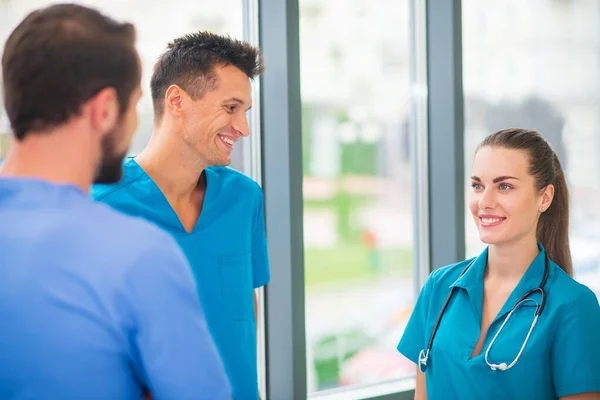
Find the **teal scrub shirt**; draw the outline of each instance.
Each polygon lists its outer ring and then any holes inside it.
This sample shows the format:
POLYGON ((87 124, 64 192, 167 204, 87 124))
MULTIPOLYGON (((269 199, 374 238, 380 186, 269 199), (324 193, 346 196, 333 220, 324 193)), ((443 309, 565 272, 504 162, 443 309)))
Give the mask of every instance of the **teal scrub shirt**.
MULTIPOLYGON (((470 358, 480 334, 482 311, 484 274, 487 262, 488 249, 484 250, 463 276, 458 277, 471 260, 438 269, 432 272, 421 292, 398 347, 398 351, 417 364, 420 351, 426 348, 435 322, 452 287, 457 288, 447 307, 432 345, 427 369, 425 373, 428 399, 459 399, 463 400, 476 399, 552 399, 579 393, 600 391, 600 306, 593 292, 567 275, 561 268, 551 261, 546 286, 546 305, 519 360, 513 367, 505 371, 493 371, 485 362, 485 351, 513 306, 524 293, 540 285, 544 273, 545 251, 539 244, 540 252, 526 272, 489 328, 481 354, 470 358)), ((526 337, 534 317, 536 303, 540 303, 541 295, 537 292, 530 297, 536 302, 526 302, 516 310, 495 341, 488 355, 488 361, 493 364, 510 363, 515 359, 526 337)))
POLYGON ((191 233, 186 232, 179 219, 158 187, 133 158, 127 158, 124 164, 124 176, 120 183, 113 185, 96 185, 91 194, 97 199, 124 213, 145 218, 171 234, 176 240, 189 261, 194 275, 207 323, 223 361, 232 386, 234 399, 258 399, 256 332, 253 289, 269 283, 270 275, 264 221, 263 198, 262 191, 258 184, 241 173, 226 167, 210 167, 205 170, 207 186, 201 214, 191 233))

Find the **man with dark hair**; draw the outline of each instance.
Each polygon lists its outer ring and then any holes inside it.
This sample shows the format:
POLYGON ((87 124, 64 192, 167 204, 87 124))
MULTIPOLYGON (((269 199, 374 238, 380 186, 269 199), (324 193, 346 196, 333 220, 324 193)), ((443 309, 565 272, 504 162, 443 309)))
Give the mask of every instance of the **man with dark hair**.
POLYGON ((122 176, 122 162, 137 124, 136 105, 140 97, 141 66, 135 46, 135 30, 131 24, 118 23, 96 11, 76 5, 57 5, 31 12, 8 37, 2 59, 5 106, 16 139, 0 171, 0 399, 140 399, 148 390, 155 399, 228 399, 231 392, 222 363, 208 331, 189 266, 174 239, 142 219, 129 217, 89 199, 87 193, 92 182, 116 183, 122 176))
POLYGON ((256 326, 253 290, 268 283, 270 276, 265 233, 262 192, 258 184, 242 174, 226 167, 231 161, 230 155, 238 140, 250 134, 246 114, 252 105, 251 80, 263 73, 262 57, 258 49, 240 41, 206 32, 199 32, 173 40, 156 64, 151 81, 151 87, 155 113, 155 127, 148 146, 140 155, 125 162, 125 177, 119 184, 94 187, 94 197, 122 211, 148 219, 169 232, 176 238, 189 260, 196 279, 209 328, 220 352, 233 388, 233 399, 258 399, 256 343, 256 326))

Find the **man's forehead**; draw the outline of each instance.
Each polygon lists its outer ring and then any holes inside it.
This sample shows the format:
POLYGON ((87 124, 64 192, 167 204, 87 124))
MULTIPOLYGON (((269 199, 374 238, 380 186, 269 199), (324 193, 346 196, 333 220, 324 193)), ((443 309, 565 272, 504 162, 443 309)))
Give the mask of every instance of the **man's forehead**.
POLYGON ((250 78, 240 69, 232 65, 227 65, 223 66, 215 67, 214 71, 218 80, 222 80, 226 82, 230 82, 232 83, 250 85, 250 78))
POLYGON ((222 90, 231 92, 231 96, 236 96, 241 98, 245 98, 246 96, 250 96, 251 92, 251 83, 249 78, 245 75, 239 76, 234 76, 223 74, 218 76, 216 82, 217 88, 222 90))

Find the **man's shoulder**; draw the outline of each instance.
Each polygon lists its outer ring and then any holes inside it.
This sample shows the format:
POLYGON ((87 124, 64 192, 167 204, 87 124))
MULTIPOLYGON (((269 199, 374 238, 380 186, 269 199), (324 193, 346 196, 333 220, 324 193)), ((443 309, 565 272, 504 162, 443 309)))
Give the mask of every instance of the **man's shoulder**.
POLYGON ((86 276, 94 276, 97 271, 109 271, 118 278, 123 273, 137 272, 140 264, 156 259, 158 254, 162 259, 173 260, 179 258, 177 245, 171 237, 157 227, 141 218, 127 215, 117 211, 109 205, 83 197, 76 203, 66 205, 59 209, 44 213, 32 221, 29 228, 37 231, 36 237, 18 241, 13 238, 21 236, 28 230, 21 226, 11 240, 8 229, 0 230, 1 246, 13 246, 12 252, 18 251, 14 244, 24 248, 36 246, 36 257, 43 259, 50 254, 58 255, 56 260, 47 261, 51 264, 62 259, 69 260, 60 268, 78 270, 86 276), (87 266, 81 271, 81 265, 87 266))
POLYGON ((95 237, 102 242, 103 248, 121 249, 121 253, 128 253, 132 255, 149 251, 159 242, 172 241, 171 237, 152 223, 141 217, 123 213, 109 205, 101 202, 93 202, 92 209, 90 209, 90 218, 93 214, 95 237))
POLYGON ((93 199, 101 201, 105 201, 121 194, 129 187, 139 181, 143 176, 143 172, 140 168, 135 168, 133 158, 128 158, 123 163, 123 177, 119 182, 112 184, 94 184, 90 190, 90 194, 93 199))
POLYGON ((219 182, 222 188, 231 190, 235 192, 243 191, 257 194, 262 192, 259 184, 254 180, 248 176, 234 169, 229 167, 216 166, 207 168, 207 173, 209 173, 213 179, 216 178, 219 182))
POLYGON ((96 221, 94 225, 94 229, 98 234, 104 238, 104 245, 117 245, 117 242, 125 243, 128 248, 133 252, 142 252, 146 251, 158 242, 167 241, 173 241, 170 236, 152 223, 141 217, 123 213, 111 207, 110 205, 95 201, 93 207, 96 221))
MULTIPOLYGON (((142 276, 151 272, 160 274, 165 268, 172 269, 178 266, 183 266, 187 265, 182 252, 174 238, 166 232, 162 230, 152 223, 141 217, 121 213, 107 204, 97 202, 96 222, 94 226, 95 234, 91 243, 97 244, 89 249, 89 254, 99 260, 103 260, 107 265, 111 265, 116 275, 125 277, 142 276), (97 243, 102 243, 99 247, 97 243)), ((87 247, 90 243, 86 243, 87 247)))

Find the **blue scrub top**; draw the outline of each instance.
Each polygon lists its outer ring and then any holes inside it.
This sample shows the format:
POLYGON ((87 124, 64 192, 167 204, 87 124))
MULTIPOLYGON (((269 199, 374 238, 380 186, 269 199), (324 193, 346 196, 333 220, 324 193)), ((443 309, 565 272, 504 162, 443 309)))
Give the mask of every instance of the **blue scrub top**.
POLYGON ((267 284, 270 276, 264 222, 262 191, 256 182, 231 168, 223 167, 210 167, 205 170, 207 185, 202 211, 196 225, 190 233, 186 232, 178 217, 158 187, 132 157, 124 162, 124 178, 119 184, 94 186, 93 197, 125 213, 143 217, 172 234, 182 248, 190 263, 196 280, 209 328, 214 338, 232 385, 234 399, 258 399, 256 336, 253 289, 267 284))
POLYGON ((0 399, 123 399, 140 400, 143 386, 151 391, 154 399, 229 399, 231 392, 224 369, 208 330, 196 292, 192 275, 181 251, 171 237, 145 221, 123 215, 102 204, 96 203, 75 186, 51 184, 40 180, 0 178, 0 399))
MULTIPOLYGON (((545 250, 539 244, 540 252, 526 272, 489 328, 481 354, 469 359, 480 334, 483 298, 483 280, 487 261, 488 249, 484 250, 462 277, 457 278, 471 260, 434 270, 422 289, 405 331, 398 346, 399 352, 417 364, 420 350, 426 348, 435 322, 451 288, 457 288, 444 314, 431 348, 428 368, 425 372, 428 399, 551 399, 579 393, 600 391, 600 306, 593 292, 567 275, 559 266, 551 261, 548 280, 545 286, 547 296, 545 308, 534 329, 524 351, 515 365, 506 371, 492 371, 485 361, 485 353, 491 341, 513 306, 524 293, 540 285, 544 272, 545 250)), ((535 304, 526 301, 512 316, 492 346, 487 360, 492 364, 511 363, 517 355, 534 318, 535 304)), ((537 293, 530 297, 539 303, 541 296, 537 293)))

